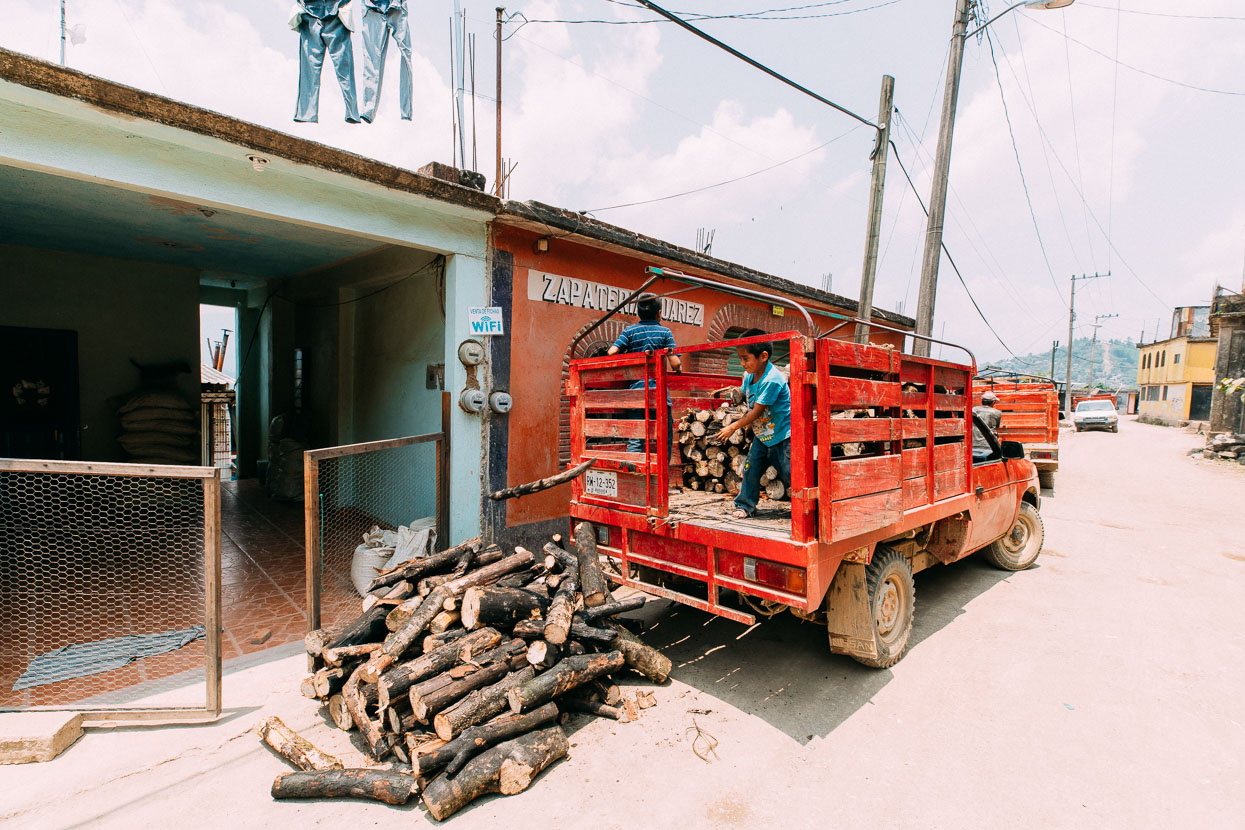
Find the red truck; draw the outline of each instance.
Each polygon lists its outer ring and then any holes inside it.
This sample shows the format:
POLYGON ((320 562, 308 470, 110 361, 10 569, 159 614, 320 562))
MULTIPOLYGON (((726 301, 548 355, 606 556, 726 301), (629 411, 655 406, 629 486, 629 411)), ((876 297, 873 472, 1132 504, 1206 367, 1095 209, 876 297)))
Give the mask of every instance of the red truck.
POLYGON ((1027 382, 1005 381, 987 377, 979 377, 974 380, 973 392, 975 404, 980 404, 982 395, 987 391, 993 391, 999 400, 995 406, 1003 415, 998 434, 999 439, 1019 442, 1037 469, 1041 486, 1052 490, 1054 486, 1054 473, 1058 470, 1059 452, 1059 395, 1054 383, 1039 381, 1027 382))
POLYGON ((595 467, 572 483, 571 520, 594 525, 600 550, 614 567, 610 580, 746 624, 785 611, 827 625, 831 650, 877 668, 893 665, 906 651, 912 628, 915 572, 938 563, 951 563, 981 549, 994 565, 1009 570, 1027 569, 1037 558, 1044 542, 1037 471, 1017 442, 991 440, 991 451, 974 458, 972 435, 972 383, 976 366, 907 355, 893 349, 786 333, 674 349, 571 361, 567 390, 572 410, 572 465, 596 457, 595 467), (682 481, 681 468, 665 457, 667 421, 663 405, 669 395, 676 419, 686 411, 725 405, 713 392, 739 384, 739 376, 667 370, 666 354, 679 354, 684 367, 697 366, 697 356, 759 341, 787 341, 791 400, 791 476, 789 501, 767 501, 751 519, 732 518, 730 495, 669 488, 682 481), (643 452, 626 452, 625 439, 646 439, 643 452))

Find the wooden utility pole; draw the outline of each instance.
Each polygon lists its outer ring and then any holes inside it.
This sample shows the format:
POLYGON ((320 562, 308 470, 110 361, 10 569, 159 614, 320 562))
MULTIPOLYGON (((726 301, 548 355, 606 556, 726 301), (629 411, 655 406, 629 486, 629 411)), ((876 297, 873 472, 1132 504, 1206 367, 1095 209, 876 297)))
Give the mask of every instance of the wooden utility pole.
POLYGON ((66 61, 66 15, 65 0, 60 0, 60 64, 65 67, 66 61))
POLYGON ((1093 333, 1089 357, 1089 381, 1088 386, 1092 391, 1094 378, 1094 357, 1097 335, 1097 330, 1100 326, 1099 320, 1118 317, 1118 314, 1111 314, 1107 315, 1096 315, 1093 327, 1093 333))
MULTIPOLYGON (((869 214, 866 245, 862 275, 858 315, 861 320, 872 321, 873 297, 880 237, 886 166, 889 148, 889 129, 893 107, 894 77, 884 74, 881 88, 876 143, 872 156, 873 163, 869 214)), ((867 324, 857 323, 856 338, 858 342, 867 343, 869 328, 867 324)))
POLYGON ((1072 407, 1072 355, 1074 343, 1075 303, 1075 297, 1076 281, 1081 280, 1088 280, 1110 276, 1110 270, 1106 274, 1078 275, 1071 275, 1071 287, 1069 307, 1069 333, 1068 350, 1066 370, 1065 409, 1070 418, 1072 407))
MULTIPOLYGON (((932 336, 938 272, 940 263, 955 112, 958 98, 966 32, 973 0, 957 0, 950 50, 933 178, 917 308, 915 333, 927 336, 932 336)), ((914 338, 913 354, 928 357, 930 353, 930 342, 914 338)))
POLYGON ((496 14, 496 143, 494 193, 500 199, 503 194, 502 155, 502 32, 504 7, 496 7, 496 14))
POLYGON ((1059 345, 1059 340, 1052 341, 1051 360, 1050 377, 1053 383, 1055 380, 1055 368, 1056 352, 1059 345))

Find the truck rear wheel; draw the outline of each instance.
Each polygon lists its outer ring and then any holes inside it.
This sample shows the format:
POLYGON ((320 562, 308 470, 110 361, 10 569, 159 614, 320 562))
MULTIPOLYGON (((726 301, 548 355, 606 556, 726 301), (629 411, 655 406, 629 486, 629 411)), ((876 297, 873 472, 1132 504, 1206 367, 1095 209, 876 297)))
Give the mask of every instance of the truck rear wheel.
POLYGON ((992 543, 984 549, 985 556, 991 564, 1001 569, 1012 571, 1019 571, 1029 568, 1038 558, 1044 542, 1044 528, 1041 517, 1037 509, 1027 502, 1022 502, 1015 524, 1009 533, 992 543))
POLYGON ((870 614, 873 622, 873 633, 877 657, 852 655, 860 663, 875 668, 887 668, 897 663, 906 650, 911 635, 915 600, 915 587, 911 567, 907 559, 897 551, 879 547, 865 571, 870 614))

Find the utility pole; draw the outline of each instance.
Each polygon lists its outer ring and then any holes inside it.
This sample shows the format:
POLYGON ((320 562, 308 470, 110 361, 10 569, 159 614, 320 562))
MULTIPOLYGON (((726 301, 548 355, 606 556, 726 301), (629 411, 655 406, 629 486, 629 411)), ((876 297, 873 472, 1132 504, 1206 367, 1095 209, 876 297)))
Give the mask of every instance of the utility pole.
POLYGON ((1111 314, 1107 315, 1096 315, 1093 327, 1093 333, 1089 357, 1089 381, 1088 386, 1092 391, 1094 376, 1094 357, 1097 335, 1097 330, 1100 326, 1099 320, 1118 317, 1118 314, 1111 314))
POLYGON ((881 88, 876 142, 872 157, 873 164, 869 213, 866 244, 857 317, 867 323, 858 323, 856 329, 856 342, 867 343, 869 331, 868 322, 872 319, 874 289, 881 229, 885 177, 889 146, 889 128, 893 108, 894 78, 884 74, 881 88))
POLYGON ((1053 383, 1055 380, 1055 368, 1056 352, 1059 345, 1059 341, 1055 339, 1052 343, 1050 377, 1053 383))
POLYGON ((497 197, 501 198, 503 194, 502 163, 502 32, 504 7, 496 7, 496 14, 496 142, 494 192, 497 197))
POLYGON ((66 61, 66 0, 60 0, 60 64, 65 67, 66 61))
MULTIPOLYGON (((958 98, 966 32, 973 0, 957 0, 950 50, 929 208, 926 238, 922 263, 915 332, 927 336, 932 336, 938 272, 940 261, 955 113, 958 98)), ((914 338, 913 354, 928 357, 930 353, 929 341, 914 338)))
POLYGON ((1078 275, 1071 275, 1071 287, 1069 307, 1069 320, 1066 374, 1065 409, 1070 417, 1072 409, 1072 356, 1074 343, 1075 299, 1076 281, 1081 280, 1088 280, 1110 276, 1110 270, 1106 274, 1078 275))

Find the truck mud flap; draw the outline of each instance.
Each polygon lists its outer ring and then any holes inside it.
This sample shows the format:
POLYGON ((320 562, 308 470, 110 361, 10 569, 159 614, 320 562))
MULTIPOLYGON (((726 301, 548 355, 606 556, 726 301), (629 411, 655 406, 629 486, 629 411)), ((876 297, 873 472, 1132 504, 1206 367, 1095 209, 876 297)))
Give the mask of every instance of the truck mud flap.
POLYGON ((838 568, 825 600, 830 649, 832 653, 872 658, 877 658, 878 654, 865 574, 865 564, 844 562, 838 568))

